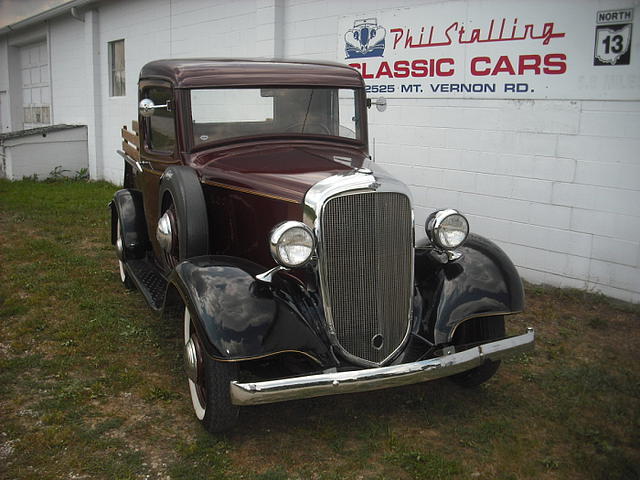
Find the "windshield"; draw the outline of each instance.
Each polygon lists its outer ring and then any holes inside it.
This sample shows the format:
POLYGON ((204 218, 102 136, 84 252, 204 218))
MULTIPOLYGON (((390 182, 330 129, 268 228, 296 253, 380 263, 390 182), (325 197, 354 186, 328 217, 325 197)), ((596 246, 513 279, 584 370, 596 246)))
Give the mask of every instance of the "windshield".
POLYGON ((243 137, 286 134, 340 137, 353 140, 361 140, 358 99, 355 89, 341 88, 219 88, 215 89, 191 89, 191 107, 194 145, 243 137))

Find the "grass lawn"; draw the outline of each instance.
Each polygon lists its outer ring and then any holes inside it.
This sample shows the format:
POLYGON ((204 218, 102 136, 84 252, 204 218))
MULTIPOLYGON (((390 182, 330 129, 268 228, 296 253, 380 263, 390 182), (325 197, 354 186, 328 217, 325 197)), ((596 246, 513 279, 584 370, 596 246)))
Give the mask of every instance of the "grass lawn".
POLYGON ((577 291, 527 286, 527 312, 507 320, 511 333, 522 333, 529 324, 537 330, 538 340, 535 352, 504 362, 496 377, 480 388, 466 391, 444 380, 390 390, 244 408, 237 429, 225 436, 206 435, 192 414, 185 377, 182 371, 179 324, 165 324, 147 307, 140 293, 125 291, 120 285, 115 256, 108 238, 108 202, 116 188, 111 184, 62 181, 49 183, 0 181, 0 479, 287 479, 640 479, 640 307, 577 291))

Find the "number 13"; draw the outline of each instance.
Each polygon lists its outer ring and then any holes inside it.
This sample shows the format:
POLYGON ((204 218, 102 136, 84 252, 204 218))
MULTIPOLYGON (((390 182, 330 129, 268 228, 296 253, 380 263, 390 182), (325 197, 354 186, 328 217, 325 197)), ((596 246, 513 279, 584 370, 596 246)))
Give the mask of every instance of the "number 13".
POLYGON ((617 35, 613 36, 607 36, 602 42, 605 46, 605 53, 608 54, 611 52, 616 53, 620 53, 623 49, 623 39, 622 35, 617 35))

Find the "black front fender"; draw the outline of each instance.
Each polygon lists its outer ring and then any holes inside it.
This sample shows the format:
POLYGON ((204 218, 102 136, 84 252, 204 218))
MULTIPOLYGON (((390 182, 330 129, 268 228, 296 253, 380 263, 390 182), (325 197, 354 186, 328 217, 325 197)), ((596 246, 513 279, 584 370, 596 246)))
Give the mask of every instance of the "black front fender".
POLYGON ((421 331, 437 344, 449 343, 457 326, 468 319, 483 316, 504 315, 521 312, 524 307, 524 293, 522 283, 516 268, 506 254, 496 244, 481 236, 472 234, 464 245, 457 250, 464 255, 458 261, 442 265, 430 259, 428 250, 418 251, 416 255, 416 281, 421 299, 423 314, 421 331))
POLYGON ((265 269, 249 261, 233 257, 219 256, 203 256, 186 260, 178 265, 169 277, 170 286, 167 301, 171 302, 171 288, 175 289, 196 319, 196 327, 203 334, 205 346, 211 356, 226 360, 249 360, 286 352, 300 353, 327 367, 333 365, 327 344, 306 314, 301 314, 312 302, 305 302, 304 293, 295 283, 294 279, 287 280, 283 275, 277 275, 278 280, 270 284, 258 281, 254 277, 265 269), (297 298, 290 294, 293 290, 298 292, 297 298))

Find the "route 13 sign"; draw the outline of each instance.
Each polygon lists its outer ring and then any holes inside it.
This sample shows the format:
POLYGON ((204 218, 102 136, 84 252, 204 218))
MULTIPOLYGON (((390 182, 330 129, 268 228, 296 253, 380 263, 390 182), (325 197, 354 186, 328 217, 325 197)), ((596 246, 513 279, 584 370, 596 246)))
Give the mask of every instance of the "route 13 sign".
POLYGON ((632 24, 633 16, 633 9, 618 10, 598 11, 596 17, 596 27, 594 57, 594 65, 629 65, 631 53, 632 24))

